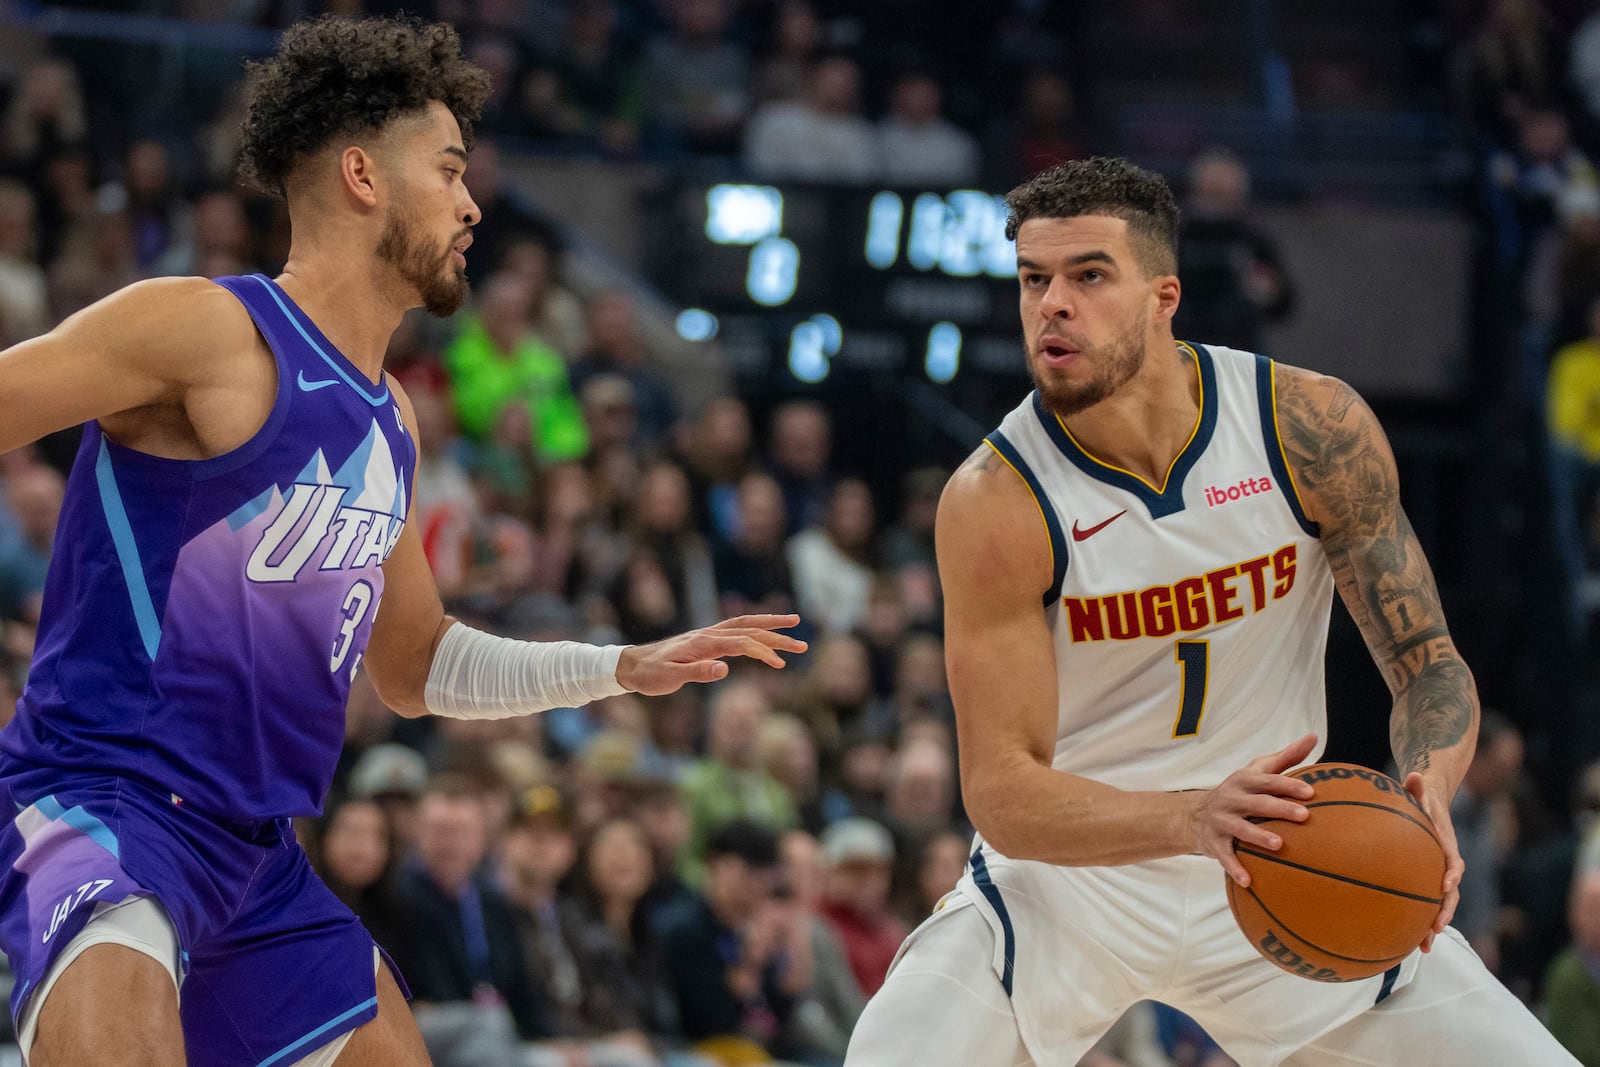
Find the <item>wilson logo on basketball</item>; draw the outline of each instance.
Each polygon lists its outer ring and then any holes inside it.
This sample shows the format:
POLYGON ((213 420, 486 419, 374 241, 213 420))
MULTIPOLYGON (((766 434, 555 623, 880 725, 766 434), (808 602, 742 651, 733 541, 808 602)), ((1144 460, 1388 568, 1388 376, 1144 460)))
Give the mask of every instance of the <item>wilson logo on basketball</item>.
POLYGON ((1205 487, 1203 491, 1205 500, 1209 507, 1214 508, 1246 498, 1271 492, 1275 488, 1270 478, 1265 476, 1244 478, 1234 485, 1205 487))

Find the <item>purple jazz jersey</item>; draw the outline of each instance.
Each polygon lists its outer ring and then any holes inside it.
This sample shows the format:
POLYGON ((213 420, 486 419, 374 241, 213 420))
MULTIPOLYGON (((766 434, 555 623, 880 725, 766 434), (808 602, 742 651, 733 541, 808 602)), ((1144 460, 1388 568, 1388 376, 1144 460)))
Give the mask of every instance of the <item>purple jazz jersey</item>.
POLYGON ((233 452, 202 461, 173 461, 125 449, 89 423, 71 476, 46 586, 36 651, 16 718, 0 735, 0 777, 34 767, 128 777, 224 820, 254 821, 317 813, 343 740, 344 706, 384 590, 381 566, 402 533, 416 453, 387 384, 368 381, 271 280, 254 276, 217 280, 243 302, 272 349, 279 369, 276 402, 261 431, 233 452))
POLYGON ((131 896, 154 896, 172 922, 179 940, 180 1012, 189 1062, 213 1067, 270 1067, 290 1064, 377 1015, 372 938, 355 917, 315 876, 286 819, 245 825, 214 820, 124 778, 77 778, 71 788, 56 788, 53 771, 42 768, 0 782, 0 802, 20 814, 0 830, 0 935, 18 979, 10 1001, 14 1020, 62 948, 80 931, 99 904, 113 904, 131 896))

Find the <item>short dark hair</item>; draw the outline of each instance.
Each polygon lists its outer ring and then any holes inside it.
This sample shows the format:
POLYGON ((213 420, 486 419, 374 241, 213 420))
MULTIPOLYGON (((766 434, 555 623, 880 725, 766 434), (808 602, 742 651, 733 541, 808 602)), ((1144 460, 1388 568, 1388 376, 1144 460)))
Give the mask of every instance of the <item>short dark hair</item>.
POLYGON ((1126 221, 1131 242, 1142 267, 1150 275, 1177 273, 1178 208, 1176 200, 1165 178, 1119 157, 1096 157, 1059 163, 1027 179, 1007 194, 1008 215, 1005 232, 1008 239, 1014 241, 1022 224, 1031 219, 1061 219, 1089 215, 1108 215, 1126 221))
POLYGON ((293 24, 283 35, 277 55, 248 65, 248 110, 241 127, 240 176, 247 184, 273 195, 284 196, 286 181, 299 160, 340 136, 382 129, 397 118, 420 113, 435 99, 447 107, 459 123, 466 148, 472 145, 472 127, 489 92, 489 74, 462 58, 460 38, 452 27, 403 17, 353 19, 325 16, 293 24))
POLYGON ((738 818, 724 824, 711 833, 704 848, 704 858, 708 863, 720 857, 729 856, 736 858, 755 868, 773 868, 779 862, 776 836, 763 826, 746 819, 738 818))

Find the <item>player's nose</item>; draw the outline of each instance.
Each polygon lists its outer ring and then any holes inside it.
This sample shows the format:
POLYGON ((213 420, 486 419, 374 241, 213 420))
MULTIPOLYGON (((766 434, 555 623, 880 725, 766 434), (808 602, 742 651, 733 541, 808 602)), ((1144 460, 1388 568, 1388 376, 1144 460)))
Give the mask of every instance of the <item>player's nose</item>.
POLYGON ((1059 277, 1052 279, 1040 302, 1040 311, 1046 318, 1063 317, 1070 319, 1075 315, 1075 307, 1070 286, 1066 279, 1059 277))

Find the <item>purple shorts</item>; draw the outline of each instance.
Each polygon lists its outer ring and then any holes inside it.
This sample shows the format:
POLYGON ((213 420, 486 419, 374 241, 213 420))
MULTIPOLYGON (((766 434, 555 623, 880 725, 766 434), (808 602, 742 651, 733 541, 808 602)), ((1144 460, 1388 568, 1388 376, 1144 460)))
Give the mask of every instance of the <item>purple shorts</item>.
POLYGON ((181 954, 180 1010, 189 1059, 218 1067, 287 1065, 377 1016, 372 938, 349 909, 317 878, 287 819, 248 825, 220 822, 125 778, 71 778, 57 770, 40 768, 0 779, 0 801, 19 814, 0 831, 0 942, 18 979, 11 1000, 12 1020, 63 947, 83 928, 97 902, 113 903, 131 895, 150 895, 162 905, 177 931, 181 954))

